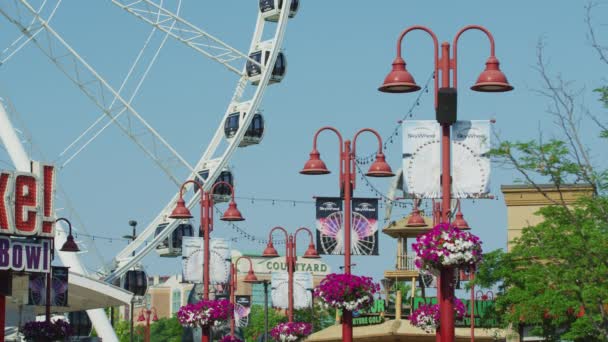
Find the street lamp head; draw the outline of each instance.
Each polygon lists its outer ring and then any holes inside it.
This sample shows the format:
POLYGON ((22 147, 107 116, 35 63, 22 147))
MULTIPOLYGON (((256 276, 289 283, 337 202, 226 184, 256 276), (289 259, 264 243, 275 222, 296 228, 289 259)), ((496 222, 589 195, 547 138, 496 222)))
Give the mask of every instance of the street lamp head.
POLYGON ((70 230, 70 234, 67 237, 66 241, 63 245, 60 250, 62 252, 79 252, 80 250, 75 241, 74 242, 74 238, 72 235, 70 230))
POLYGON ((482 72, 478 78, 476 83, 471 88, 472 90, 482 92, 503 92, 510 91, 514 89, 508 82, 506 77, 499 67, 499 62, 497 58, 493 56, 488 58, 486 65, 486 69, 482 72))
POLYGON ((269 241, 264 251, 262 256, 265 257, 278 257, 279 255, 272 242, 273 241, 269 241))
POLYGON ((223 221, 242 221, 246 220, 244 218, 238 209, 236 203, 233 199, 229 204, 228 208, 224 213, 221 219, 223 221))
POLYGON ((471 229, 468 224, 464 218, 462 213, 459 208, 459 210, 456 214, 456 218, 454 220, 452 224, 457 228, 460 229, 467 230, 471 229))
POLYGON ((372 164, 365 176, 374 177, 393 177, 394 175, 390 166, 385 160, 384 154, 380 152, 381 153, 377 153, 375 161, 372 164))
POLYGON ((193 217, 188 208, 186 207, 185 202, 181 196, 177 202, 176 206, 172 212, 169 217, 175 219, 189 219, 193 217))
POLYGON ((303 258, 316 259, 320 258, 320 256, 317 252, 315 247, 313 243, 311 242, 308 247, 303 256, 303 258))
POLYGON ((155 322, 158 321, 158 317, 156 311, 154 311, 154 314, 152 320, 153 321, 155 322))
POLYGON ((253 270, 253 269, 250 268, 248 272, 248 273, 244 279, 244 282, 247 283, 259 283, 259 281, 253 270))
POLYGON ((304 167, 300 172, 301 174, 308 175, 319 175, 328 174, 331 172, 327 168, 325 164, 320 158, 320 153, 315 149, 313 149, 310 154, 310 159, 305 163, 304 167))
POLYGON ((425 221, 417 207, 418 206, 415 206, 406 224, 406 227, 426 227, 428 226, 425 221))
POLYGON ((146 320, 145 317, 144 312, 143 314, 143 310, 141 311, 140 311, 137 321, 140 322, 142 322, 146 320))
POLYGON ((421 89, 416 83, 413 77, 406 69, 406 63, 401 57, 397 57, 392 64, 392 70, 386 77, 383 84, 378 89, 379 91, 389 93, 404 93, 413 92, 417 91, 421 89))

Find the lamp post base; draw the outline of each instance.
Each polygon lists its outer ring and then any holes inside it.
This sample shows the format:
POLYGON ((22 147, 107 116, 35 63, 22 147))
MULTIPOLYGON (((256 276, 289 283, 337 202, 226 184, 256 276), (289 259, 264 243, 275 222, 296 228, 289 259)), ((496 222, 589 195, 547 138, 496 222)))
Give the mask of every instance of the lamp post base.
POLYGON ((352 312, 351 311, 343 310, 342 321, 342 340, 346 342, 352 342, 353 340, 352 314, 352 312))
POLYGON ((448 342, 453 342, 455 337, 454 324, 454 268, 442 268, 440 275, 440 290, 441 294, 439 303, 440 307, 440 331, 441 341, 448 342))

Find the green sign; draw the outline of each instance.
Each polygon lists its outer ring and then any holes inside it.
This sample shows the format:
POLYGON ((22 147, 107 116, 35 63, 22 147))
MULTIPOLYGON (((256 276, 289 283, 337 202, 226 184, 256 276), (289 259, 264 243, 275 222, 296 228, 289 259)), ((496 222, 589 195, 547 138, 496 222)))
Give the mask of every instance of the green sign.
POLYGON ((363 326, 370 325, 379 324, 384 322, 384 318, 382 314, 385 312, 385 301, 377 298, 374 302, 372 307, 368 310, 361 310, 353 313, 353 326, 363 326))
MULTIPOLYGON (((494 327, 498 327, 498 323, 495 316, 495 300, 475 300, 474 316, 475 320, 475 326, 489 328, 494 327)), ((455 326, 462 327, 466 327, 470 326, 471 320, 471 300, 460 299, 467 309, 467 314, 461 319, 455 319, 455 326)), ((414 310, 418 308, 422 304, 437 304, 437 297, 429 297, 425 299, 421 297, 416 297, 414 300, 414 310)))

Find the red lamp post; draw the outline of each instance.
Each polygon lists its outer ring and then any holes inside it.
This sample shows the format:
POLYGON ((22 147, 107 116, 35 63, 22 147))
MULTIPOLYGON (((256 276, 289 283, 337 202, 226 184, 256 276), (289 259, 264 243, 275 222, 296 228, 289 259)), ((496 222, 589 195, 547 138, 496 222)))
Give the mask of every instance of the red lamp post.
MULTIPOLYGON (((252 260, 246 256, 242 256, 238 258, 237 257, 236 261, 231 263, 230 267, 230 301, 233 306, 236 304, 236 299, 237 283, 237 269, 238 263, 241 259, 245 259, 249 261, 249 269, 248 273, 245 277, 244 282, 252 284, 259 283, 260 282, 254 272, 252 260)), ((235 324, 234 309, 231 316, 231 322, 230 326, 231 332, 231 336, 234 337, 235 331, 235 324)))
MULTIPOLYGON (((371 165, 366 175, 370 177, 391 177, 395 175, 385 160, 385 157, 382 151, 382 138, 375 130, 368 128, 361 129, 354 136, 352 143, 352 151, 350 140, 343 141, 342 136, 336 128, 327 126, 319 129, 315 134, 313 140, 313 148, 310 154, 310 158, 299 173, 307 175, 321 175, 330 173, 325 164, 320 158, 320 154, 317 149, 317 138, 322 131, 329 130, 335 133, 339 140, 339 155, 340 165, 339 184, 344 200, 344 267, 346 275, 351 273, 351 252, 350 248, 351 242, 351 197, 356 185, 356 171, 355 167, 356 159, 356 144, 358 136, 364 132, 369 132, 375 135, 378 141, 378 149, 374 163, 371 165)), ((352 313, 345 310, 343 313, 343 340, 348 342, 352 341, 352 313)))
MULTIPOLYGON (((200 199, 200 205, 202 228, 202 233, 204 238, 203 277, 203 299, 209 300, 210 270, 209 266, 210 254, 210 234, 213 229, 213 192, 218 185, 225 185, 230 189, 231 195, 231 200, 228 208, 220 219, 224 221, 243 221, 244 219, 237 207, 234 197, 234 189, 229 183, 221 181, 214 184, 209 191, 205 191, 202 184, 194 180, 188 180, 180 187, 180 196, 174 209, 169 217, 175 219, 189 219, 193 217, 189 210, 186 206, 183 197, 183 192, 184 188, 187 184, 191 183, 200 190, 201 194, 200 199)), ((210 328, 202 328, 202 342, 210 342, 210 328)))
POLYGON ((151 309, 142 308, 140 311, 138 318, 138 322, 146 322, 144 341, 146 342, 150 342, 150 319, 154 322, 158 321, 158 317, 157 315, 156 308, 154 307, 149 308, 151 309))
POLYGON ((272 235, 275 230, 280 230, 285 234, 286 256, 286 261, 288 272, 288 318, 289 322, 293 322, 294 311, 293 294, 294 281, 293 276, 296 266, 297 257, 296 256, 296 240, 297 236, 300 231, 305 231, 308 233, 310 240, 309 245, 302 258, 320 258, 316 250, 313 240, 313 235, 311 230, 305 227, 298 228, 294 234, 289 234, 284 227, 277 226, 271 229, 269 233, 269 240, 267 246, 263 252, 263 257, 278 257, 279 255, 273 244, 272 235))
MULTIPOLYGON (((482 26, 470 25, 461 29, 456 35, 453 42, 453 57, 450 57, 450 44, 446 42, 441 43, 441 57, 439 53, 439 45, 436 35, 429 29, 423 26, 413 26, 408 28, 401 33, 397 42, 397 56, 393 62, 391 71, 378 91, 393 93, 406 93, 416 91, 421 88, 415 83, 413 76, 405 69, 406 62, 401 58, 401 47, 404 36, 411 31, 420 30, 427 32, 431 37, 434 43, 435 99, 435 105, 437 112, 437 118, 442 127, 442 173, 441 177, 442 197, 440 212, 440 222, 449 222, 451 193, 450 158, 450 127, 456 118, 457 58, 457 43, 463 32, 470 30, 479 30, 486 34, 490 42, 490 56, 486 63, 486 68, 480 75, 471 89, 475 91, 486 92, 504 92, 514 89, 508 82, 505 75, 500 71, 498 60, 495 56, 495 46, 493 37, 489 31, 482 26), (439 94, 452 94, 452 103, 440 103, 439 94), (450 72, 452 72, 453 80, 450 85, 450 72), (441 77, 441 88, 439 84, 439 77, 441 77)), ((442 341, 454 341, 454 326, 453 303, 454 297, 453 270, 445 267, 440 273, 440 290, 438 294, 441 314, 441 327, 439 332, 442 341)))

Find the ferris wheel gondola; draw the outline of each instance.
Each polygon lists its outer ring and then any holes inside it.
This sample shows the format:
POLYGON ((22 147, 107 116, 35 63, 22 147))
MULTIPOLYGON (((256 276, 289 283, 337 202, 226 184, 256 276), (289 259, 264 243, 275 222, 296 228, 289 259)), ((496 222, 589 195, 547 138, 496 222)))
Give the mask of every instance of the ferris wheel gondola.
MULTIPOLYGON (((237 133, 240 126, 240 122, 243 122, 245 117, 249 113, 250 102, 238 104, 234 105, 234 112, 228 115, 225 121, 224 128, 225 138, 229 141, 231 141, 237 133)), ((260 143, 264 134, 264 119, 261 113, 257 112, 246 131, 244 136, 239 145, 239 147, 244 147, 260 143)))
MULTIPOLYGON (((190 223, 186 221, 186 222, 179 224, 177 228, 162 242, 156 246, 156 252, 162 257, 177 257, 182 256, 182 245, 183 237, 190 237, 194 236, 194 231, 193 227, 190 223)), ((168 225, 170 223, 166 222, 158 225, 155 232, 155 236, 159 235, 168 225)))
MULTIPOLYGON (((279 18, 280 13, 283 8, 284 0, 259 0, 259 7, 263 17, 267 21, 273 22, 277 22, 279 18)), ((294 18, 299 8, 299 0, 292 0, 290 6, 289 15, 288 13, 289 18, 294 18)))
MULTIPOLYGON (((274 45, 272 40, 265 41, 258 44, 255 49, 249 56, 251 60, 248 60, 246 65, 247 75, 252 85, 258 85, 260 82, 262 74, 262 64, 264 67, 268 66, 268 62, 274 45), (252 61, 258 62, 256 64, 252 61)), ((276 58, 268 84, 272 84, 281 82, 285 75, 287 70, 287 61, 285 55, 281 52, 279 52, 276 58)))

